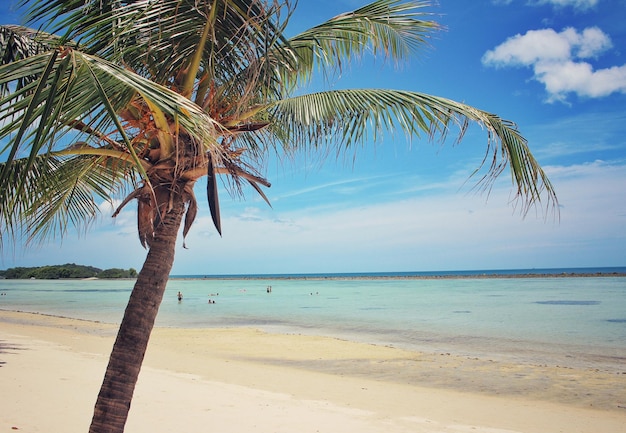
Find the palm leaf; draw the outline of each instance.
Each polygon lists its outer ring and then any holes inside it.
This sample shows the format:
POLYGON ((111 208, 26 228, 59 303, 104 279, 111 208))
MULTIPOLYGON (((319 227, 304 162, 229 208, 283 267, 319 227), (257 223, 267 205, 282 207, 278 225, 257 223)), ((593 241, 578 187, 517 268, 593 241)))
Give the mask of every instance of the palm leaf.
POLYGON ((316 147, 332 145, 339 150, 349 148, 355 144, 378 140, 382 132, 399 128, 411 136, 425 135, 430 139, 440 138, 444 141, 453 124, 459 127, 457 142, 463 138, 468 122, 476 122, 488 131, 488 144, 484 164, 489 154, 493 156, 488 171, 477 183, 488 190, 495 179, 508 165, 519 196, 524 199, 523 214, 539 199, 544 191, 548 194, 548 204, 557 205, 556 194, 547 176, 532 155, 525 140, 514 123, 502 119, 495 115, 455 101, 415 92, 388 90, 357 89, 322 92, 300 96, 277 101, 268 108, 277 126, 281 126, 288 136, 289 143, 295 143, 299 146, 309 146, 316 147))
POLYGON ((122 62, 135 71, 140 71, 157 83, 165 84, 187 66, 198 51, 198 46, 203 46, 202 69, 210 72, 233 71, 240 70, 247 57, 243 54, 256 46, 264 47, 263 38, 277 32, 273 19, 274 12, 282 3, 241 0, 217 0, 201 2, 192 1, 122 2, 115 0, 102 0, 87 7, 81 2, 68 2, 64 0, 36 0, 31 2, 29 23, 49 22, 47 29, 52 33, 69 30, 66 37, 81 42, 87 52, 115 62, 122 62), (210 29, 210 36, 203 45, 203 29, 209 30, 206 23, 213 20, 214 24, 210 29))
POLYGON ((0 67, 0 85, 8 84, 28 75, 40 76, 38 87, 30 86, 17 90, 1 99, 0 118, 3 123, 0 133, 0 138, 18 132, 18 137, 13 142, 13 148, 16 152, 23 140, 36 140, 32 143, 39 151, 47 145, 51 149, 66 133, 73 132, 76 119, 88 120, 89 126, 105 135, 122 128, 116 124, 114 113, 123 109, 137 93, 165 115, 178 118, 183 128, 208 147, 215 143, 214 122, 189 100, 161 86, 107 61, 69 49, 64 56, 58 56, 56 51, 29 58, 0 67), (29 125, 34 126, 30 135, 25 128, 29 125))
MULTIPOLYGON (((37 163, 41 167, 40 159, 53 158, 56 151, 60 155, 92 155, 119 159, 120 163, 111 167, 120 170, 118 178, 133 179, 137 173, 145 177, 144 161, 140 160, 115 113, 123 108, 137 95, 168 116, 177 120, 187 133, 195 137, 194 142, 213 150, 219 156, 221 149, 216 143, 216 135, 213 121, 189 100, 161 86, 109 62, 71 49, 60 51, 56 50, 18 60, 0 67, 0 84, 9 86, 24 77, 37 76, 37 80, 0 98, 0 141, 5 144, 6 162, 0 166, 0 190, 15 188, 14 193, 6 193, 7 200, 24 200, 23 192, 29 189, 30 172, 37 173, 37 163), (80 141, 87 145, 75 146, 70 144, 80 141), (12 164, 18 164, 21 170, 15 170, 12 164), (111 143, 116 143, 117 148, 111 148, 111 143), (112 139, 116 134, 120 139, 112 139)), ((53 225, 65 219, 54 219, 53 212, 63 213, 60 206, 39 206, 42 212, 51 212, 49 218, 40 213, 36 219, 42 222, 30 226, 36 235, 48 236, 53 225)), ((10 201, 3 201, 4 219, 8 221, 8 211, 24 212, 28 209, 10 201)), ((85 199, 80 193, 66 198, 80 203, 85 199)), ((67 209, 73 208, 66 204, 67 209)))
MULTIPOLYGON (((0 65, 8 64, 16 61, 22 59, 48 51, 53 47, 58 45, 59 38, 54 35, 36 31, 22 26, 12 25, 0 25, 0 65)), ((18 89, 37 79, 33 76, 26 76, 14 84, 18 89)), ((6 84, 0 87, 0 95, 7 93, 10 89, 6 84)))
MULTIPOLYGON (((122 190, 129 180, 119 177, 119 170, 110 158, 97 156, 55 157, 40 155, 33 160, 19 159, 8 165, 8 176, 6 184, 0 190, 0 200, 3 204, 0 213, 1 226, 7 228, 9 237, 25 237, 28 243, 36 240, 43 241, 64 235, 69 225, 83 230, 97 217, 99 210, 94 197, 110 200, 111 195, 122 190), (21 181, 23 188, 16 187, 21 181)), ((6 163, 2 163, 2 169, 6 168, 6 163)))
POLYGON ((354 11, 336 16, 324 23, 307 30, 289 39, 288 44, 279 49, 293 52, 297 65, 287 63, 281 71, 284 79, 309 78, 315 64, 325 67, 340 68, 353 57, 357 57, 368 51, 375 56, 382 54, 386 57, 396 60, 406 59, 418 49, 428 45, 428 40, 433 32, 441 29, 440 25, 433 21, 424 20, 429 14, 419 11, 431 2, 423 1, 402 2, 398 0, 378 0, 354 11))

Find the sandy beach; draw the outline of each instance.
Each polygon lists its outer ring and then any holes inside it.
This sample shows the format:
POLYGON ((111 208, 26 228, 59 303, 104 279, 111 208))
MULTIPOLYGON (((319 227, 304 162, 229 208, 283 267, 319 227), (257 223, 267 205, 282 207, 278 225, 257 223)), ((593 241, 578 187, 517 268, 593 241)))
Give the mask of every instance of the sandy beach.
MULTIPOLYGON (((619 433, 626 427, 626 369, 622 372, 535 365, 514 365, 487 359, 464 358, 444 353, 429 354, 321 337, 271 334, 252 329, 188 329, 156 328, 153 334, 134 397, 126 432, 276 432, 449 433, 471 432, 506 433, 619 433)), ((117 326, 34 314, 0 311, 0 387, 2 394, 0 409, 0 431, 86 433, 116 331, 117 326)))

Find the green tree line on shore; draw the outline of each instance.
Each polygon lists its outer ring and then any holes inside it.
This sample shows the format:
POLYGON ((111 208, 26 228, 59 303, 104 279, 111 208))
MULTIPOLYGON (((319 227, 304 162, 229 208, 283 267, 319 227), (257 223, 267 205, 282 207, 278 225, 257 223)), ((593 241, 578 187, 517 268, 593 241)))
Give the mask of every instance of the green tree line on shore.
POLYGON ((131 267, 127 270, 118 268, 112 268, 104 270, 90 266, 78 265, 71 263, 61 265, 53 265, 37 267, 20 267, 10 268, 6 270, 0 270, 0 278, 11 279, 64 279, 97 278, 136 278, 138 272, 131 267))

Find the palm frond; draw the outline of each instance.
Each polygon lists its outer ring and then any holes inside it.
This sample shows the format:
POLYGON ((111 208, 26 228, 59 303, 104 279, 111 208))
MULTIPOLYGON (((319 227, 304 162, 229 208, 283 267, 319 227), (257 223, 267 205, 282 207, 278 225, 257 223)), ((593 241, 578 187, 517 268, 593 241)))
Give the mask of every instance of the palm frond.
POLYGON ((51 48, 59 45, 60 39, 58 36, 40 31, 36 31, 27 27, 16 25, 7 24, 5 25, 0 25, 0 64, 5 64, 50 50, 51 48))
POLYGON ((434 32, 440 30, 441 26, 436 22, 423 19, 431 15, 420 10, 429 5, 431 2, 423 1, 377 0, 357 10, 339 15, 322 24, 311 28, 288 40, 288 44, 279 48, 293 53, 295 64, 286 63, 280 72, 284 79, 309 78, 316 64, 322 67, 340 68, 353 57, 359 56, 368 50, 373 56, 383 55, 396 61, 406 59, 418 49, 428 46, 428 40, 434 32))
POLYGON ((57 158, 41 154, 32 161, 25 159, 18 159, 9 165, 1 163, 2 169, 8 169, 7 181, 0 190, 0 228, 6 229, 0 235, 0 247, 7 238, 25 238, 28 243, 38 241, 42 242, 65 234, 66 230, 71 226, 81 230, 86 228, 100 214, 95 197, 107 200, 124 188, 129 179, 119 177, 118 162, 105 157, 93 156, 81 156, 57 158), (20 184, 24 185, 21 189, 16 186, 20 184))
MULTIPOLYGON (((6 95, 0 101, 0 120, 3 126, 0 130, 0 138, 16 135, 12 138, 12 152, 18 154, 20 146, 25 143, 38 154, 43 150, 52 150, 69 133, 75 133, 78 120, 92 130, 102 131, 99 135, 121 134, 119 125, 115 124, 115 113, 126 107, 131 99, 137 95, 172 118, 177 118, 183 128, 208 146, 214 144, 215 130, 214 122, 198 107, 190 101, 174 92, 121 67, 96 57, 72 50, 61 52, 53 51, 35 56, 0 67, 0 85, 9 84, 27 75, 40 77, 37 82, 6 95)), ((131 146, 122 139, 119 143, 131 146)), ((94 139, 94 134, 88 134, 94 139)))
MULTIPOLYGON (((0 167, 0 195, 7 194, 7 199, 25 201, 24 191, 29 191, 29 182, 33 173, 37 173, 42 165, 40 158, 54 156, 55 152, 65 155, 101 156, 120 160, 113 167, 119 171, 118 178, 133 178, 139 173, 146 177, 144 161, 139 159, 116 114, 127 106, 133 98, 139 97, 172 119, 176 119, 185 133, 195 138, 194 142, 215 153, 219 160, 221 149, 217 144, 214 122, 195 104, 174 92, 110 62, 71 49, 55 50, 18 60, 0 67, 0 85, 8 85, 14 90, 0 98, 0 141, 6 145, 0 151, 6 154, 6 160, 0 167), (11 84, 28 75, 38 78, 20 89, 11 84), (6 191, 15 187, 13 194, 6 191), (75 147, 76 141, 84 144, 75 147), (118 148, 110 148, 113 142, 118 148)), ((39 215, 37 219, 42 222, 29 225, 34 233, 47 234, 50 226, 66 219, 54 219, 39 215)), ((11 210, 22 214, 28 221, 27 207, 19 207, 16 202, 3 201, 3 212, 11 210)), ((61 208, 47 205, 39 206, 45 214, 57 211, 62 215, 61 208)))
POLYGON ((169 1, 142 1, 124 2, 117 0, 100 0, 86 5, 82 2, 68 2, 64 0, 34 0, 29 2, 30 7, 29 22, 48 22, 46 29, 52 33, 67 32, 67 37, 80 42, 86 52, 100 56, 114 62, 121 63, 163 85, 171 84, 170 80, 187 67, 197 52, 200 45, 204 46, 200 70, 220 75, 224 73, 231 76, 248 62, 247 52, 256 47, 265 47, 264 38, 278 33, 273 14, 284 5, 280 1, 220 0, 199 2, 191 0, 169 1), (208 30, 210 36, 203 45, 203 30, 208 30), (210 28, 206 26, 207 22, 214 22, 210 28))
POLYGON ((523 201, 522 213, 526 213, 532 205, 541 200, 542 193, 546 192, 548 205, 556 206, 558 203, 555 192, 548 178, 530 151, 527 142, 518 130, 516 125, 495 115, 452 100, 416 92, 389 90, 355 89, 323 92, 290 98, 278 101, 268 108, 277 127, 281 127, 283 133, 288 135, 288 143, 292 146, 311 147, 332 146, 339 151, 361 143, 379 140, 383 131, 401 130, 410 136, 445 139, 455 124, 458 128, 457 142, 463 138, 469 122, 475 122, 487 130, 488 142, 484 163, 491 157, 487 172, 477 183, 483 188, 489 189, 495 179, 508 165, 519 196, 523 201))
MULTIPOLYGON (((58 45, 59 38, 50 34, 35 31, 26 27, 15 25, 0 25, 0 66, 7 64, 39 54, 48 51, 53 47, 58 45)), ((19 89, 33 82, 36 78, 33 76, 24 76, 15 82, 14 86, 19 89)), ((0 96, 9 92, 10 88, 6 83, 0 86, 0 96)))

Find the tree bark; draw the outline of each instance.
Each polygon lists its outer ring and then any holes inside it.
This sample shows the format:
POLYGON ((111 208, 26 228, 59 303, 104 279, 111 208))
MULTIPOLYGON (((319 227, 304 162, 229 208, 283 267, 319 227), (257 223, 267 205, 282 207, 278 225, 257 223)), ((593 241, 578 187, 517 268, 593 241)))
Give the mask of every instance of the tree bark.
POLYGON ((148 343, 174 260, 177 235, 180 228, 185 210, 182 194, 176 194, 172 208, 164 217, 156 231, 154 239, 150 245, 149 252, 132 291, 114 344, 105 375, 95 406, 89 433, 123 433, 135 387, 148 343))

